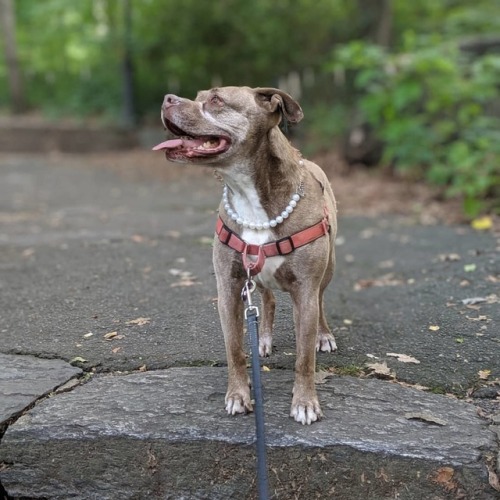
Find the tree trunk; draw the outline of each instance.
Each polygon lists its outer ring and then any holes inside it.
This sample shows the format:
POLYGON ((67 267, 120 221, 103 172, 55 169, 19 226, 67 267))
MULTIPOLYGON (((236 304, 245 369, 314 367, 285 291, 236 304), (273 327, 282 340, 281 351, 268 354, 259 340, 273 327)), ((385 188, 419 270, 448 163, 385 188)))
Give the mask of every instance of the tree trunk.
POLYGON ((123 118, 126 126, 131 127, 136 126, 136 115, 134 89, 134 70, 132 52, 132 9, 130 0, 124 0, 124 7, 123 18, 124 24, 123 47, 122 70, 123 105, 123 118))
POLYGON ((13 113, 20 113, 26 109, 23 85, 17 50, 15 35, 15 14, 12 0, 0 0, 0 24, 3 37, 6 64, 7 68, 7 74, 11 100, 11 108, 13 113))

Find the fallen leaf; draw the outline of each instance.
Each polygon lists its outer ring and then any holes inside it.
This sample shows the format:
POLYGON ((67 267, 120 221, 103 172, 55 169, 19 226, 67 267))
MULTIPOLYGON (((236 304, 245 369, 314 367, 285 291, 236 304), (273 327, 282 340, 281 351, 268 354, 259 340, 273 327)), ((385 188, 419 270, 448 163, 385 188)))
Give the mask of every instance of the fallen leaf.
POLYGON ((368 353, 367 355, 366 353, 366 356, 372 359, 378 359, 380 358, 372 354, 368 353))
POLYGON ((146 372, 147 371, 147 367, 146 365, 142 365, 142 366, 138 368, 138 371, 142 372, 146 372))
POLYGON ((500 482, 499 478, 497 474, 490 465, 487 466, 488 472, 488 477, 490 486, 497 491, 500 491, 500 482))
POLYGON ((333 373, 323 370, 319 370, 321 371, 315 372, 315 384, 322 384, 326 383, 327 379, 328 378, 334 375, 333 374, 333 373))
POLYGON ((376 279, 362 279, 357 281, 354 286, 354 291, 359 291, 368 288, 375 287, 398 286, 404 284, 404 281, 394 278, 393 272, 376 279))
POLYGON ((173 288, 178 287, 188 287, 202 284, 202 283, 198 281, 194 281, 193 279, 183 279, 178 282, 174 283, 173 283, 169 286, 173 288))
POLYGON ((270 372, 271 370, 268 366, 264 365, 262 367, 262 371, 266 372, 270 372))
POLYGON ((450 467, 440 467, 432 476, 432 481, 437 484, 443 487, 445 490, 450 491, 456 489, 457 485, 456 481, 454 479, 454 469, 450 467))
POLYGON ((413 357, 404 354, 392 353, 386 353, 387 356, 395 357, 401 362, 405 363, 409 363, 420 364, 420 361, 413 357))
POLYGON ((461 258, 459 254, 454 253, 451 253, 447 254, 439 254, 438 256, 439 260, 443 262, 448 261, 459 261, 461 258))
POLYGON ((479 315, 478 317, 474 317, 466 316, 467 319, 471 321, 489 321, 488 317, 485 315, 479 315))
POLYGON ((470 298, 462 299, 461 302, 465 305, 475 305, 475 304, 487 302, 488 299, 484 297, 474 297, 470 298))
POLYGON ((478 373, 479 379, 483 380, 487 380, 491 374, 491 370, 487 369, 483 370, 478 371, 478 373))
POLYGON ((439 331, 440 329, 440 327, 436 325, 432 325, 427 328, 431 331, 439 331))
POLYGON ((115 354, 121 350, 123 348, 121 347, 116 347, 112 349, 112 353, 115 354))
POLYGON ((464 266, 464 271, 467 272, 474 272, 476 269, 476 264, 467 264, 465 265, 464 266))
POLYGON ((109 332, 104 335, 104 337, 106 340, 110 340, 118 336, 118 332, 116 331, 112 331, 114 332, 109 332))
POLYGON ((464 343, 464 338, 462 337, 458 337, 460 338, 456 338, 455 341, 460 344, 464 343))
POLYGON ((386 362, 381 363, 366 363, 367 368, 373 372, 370 374, 380 378, 391 379, 396 377, 393 371, 388 367, 386 362))
POLYGON ((83 335, 84 338, 89 338, 93 336, 94 334, 92 332, 88 332, 88 333, 83 335))
POLYGON ((349 319, 344 319, 343 322, 345 325, 352 325, 353 323, 353 321, 349 319))
POLYGON ((487 281, 494 283, 500 283, 500 276, 488 275, 486 278, 487 281))
POLYGON ((87 360, 81 357, 77 356, 78 357, 74 357, 69 363, 71 364, 78 363, 87 363, 87 360))
POLYGON ((136 243, 144 243, 146 240, 147 239, 143 236, 136 234, 131 236, 131 240, 136 243))
POLYGON ((405 418, 409 420, 416 420, 423 421, 427 423, 443 426, 447 425, 446 421, 440 418, 435 416, 428 412, 410 412, 405 414, 405 418))
POLYGON ((477 218, 471 221, 471 227, 477 230, 488 230, 492 228, 493 226, 493 222, 490 216, 485 216, 478 218, 477 218))
POLYGON ((127 325, 132 325, 143 326, 149 324, 151 319, 149 318, 140 317, 133 320, 127 321, 124 323, 127 325))

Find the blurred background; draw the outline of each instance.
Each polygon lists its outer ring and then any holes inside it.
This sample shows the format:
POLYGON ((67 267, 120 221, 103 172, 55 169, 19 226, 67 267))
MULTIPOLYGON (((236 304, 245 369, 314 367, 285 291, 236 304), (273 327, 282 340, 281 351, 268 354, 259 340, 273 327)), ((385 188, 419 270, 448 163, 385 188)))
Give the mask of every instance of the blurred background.
POLYGON ((120 131, 131 147, 149 130, 160 130, 158 116, 163 96, 167 91, 193 98, 197 90, 222 85, 276 86, 286 90, 299 100, 305 112, 305 119, 292 133, 293 139, 307 156, 333 155, 341 160, 345 171, 361 166, 437 187, 441 197, 459 199, 464 216, 500 212, 500 2, 493 0, 233 0, 78 0, 0 0, 0 109, 1 127, 0 150, 13 142, 6 133, 13 123, 58 123, 120 131))

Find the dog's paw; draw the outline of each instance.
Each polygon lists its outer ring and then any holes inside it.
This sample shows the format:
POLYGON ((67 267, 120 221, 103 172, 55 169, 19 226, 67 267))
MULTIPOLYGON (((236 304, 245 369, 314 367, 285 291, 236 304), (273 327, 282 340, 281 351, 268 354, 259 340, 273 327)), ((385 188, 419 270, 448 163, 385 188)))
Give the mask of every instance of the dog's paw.
POLYGON ((329 352, 334 353, 337 349, 337 347, 335 339, 333 335, 329 333, 322 333, 318 332, 316 344, 316 351, 321 352, 329 352))
POLYGON ((225 409, 229 415, 245 414, 253 411, 252 403, 250 397, 250 392, 245 390, 245 393, 239 392, 241 393, 236 392, 228 393, 226 396, 226 405, 225 409))
POLYGON ((319 405, 319 401, 315 398, 308 401, 293 401, 291 408, 290 416, 303 425, 309 425, 321 419, 323 415, 319 405))
POLYGON ((271 355, 272 351, 272 335, 268 333, 263 333, 259 335, 259 355, 262 357, 267 357, 271 355))

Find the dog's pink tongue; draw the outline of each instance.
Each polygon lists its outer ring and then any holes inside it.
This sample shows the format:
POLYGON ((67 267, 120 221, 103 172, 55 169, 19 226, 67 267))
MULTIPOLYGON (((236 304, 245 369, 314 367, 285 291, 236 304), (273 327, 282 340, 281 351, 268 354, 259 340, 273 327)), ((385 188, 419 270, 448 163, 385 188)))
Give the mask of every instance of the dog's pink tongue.
POLYGON ((171 139, 173 140, 168 140, 161 143, 153 147, 152 150, 156 151, 161 150, 175 149, 176 148, 183 145, 183 140, 181 139, 171 139))

